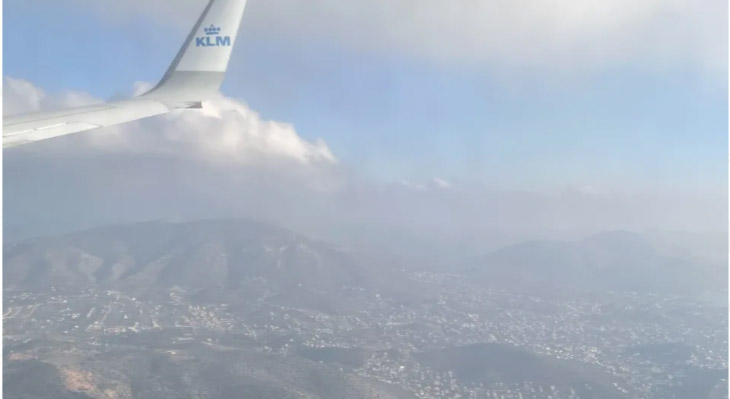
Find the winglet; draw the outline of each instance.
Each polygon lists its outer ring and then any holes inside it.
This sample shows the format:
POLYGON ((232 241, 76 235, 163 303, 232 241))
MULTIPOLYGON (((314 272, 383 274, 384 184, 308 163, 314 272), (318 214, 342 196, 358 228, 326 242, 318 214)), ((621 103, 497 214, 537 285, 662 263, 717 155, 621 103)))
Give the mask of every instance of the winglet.
POLYGON ((176 57, 159 83, 143 97, 160 101, 174 108, 188 108, 190 104, 197 104, 207 99, 218 91, 224 78, 240 25, 247 0, 210 0, 176 57))

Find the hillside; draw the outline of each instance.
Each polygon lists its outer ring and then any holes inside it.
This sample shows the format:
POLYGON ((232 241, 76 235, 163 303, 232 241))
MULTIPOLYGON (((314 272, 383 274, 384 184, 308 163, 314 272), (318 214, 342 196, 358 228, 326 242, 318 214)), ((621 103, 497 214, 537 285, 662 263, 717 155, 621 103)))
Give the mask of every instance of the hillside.
POLYGON ((58 290, 97 288, 123 291, 135 296, 152 297, 165 294, 170 289, 185 291, 204 301, 241 296, 237 299, 267 300, 290 305, 309 306, 324 309, 345 304, 353 298, 352 292, 385 289, 398 281, 391 270, 367 270, 378 266, 360 261, 329 244, 312 240, 284 229, 247 220, 209 220, 185 223, 153 222, 95 229, 56 237, 36 239, 5 247, 4 285, 7 291, 47 292, 52 288, 58 290))
POLYGON ((727 271, 725 263, 708 261, 692 257, 666 253, 660 250, 644 236, 632 232, 616 231, 603 233, 582 240, 570 242, 550 241, 533 241, 505 247, 476 260, 467 267, 467 274, 490 286, 533 292, 560 292, 565 290, 585 292, 606 291, 633 291, 685 295, 700 295, 708 292, 719 293, 726 291, 727 271))

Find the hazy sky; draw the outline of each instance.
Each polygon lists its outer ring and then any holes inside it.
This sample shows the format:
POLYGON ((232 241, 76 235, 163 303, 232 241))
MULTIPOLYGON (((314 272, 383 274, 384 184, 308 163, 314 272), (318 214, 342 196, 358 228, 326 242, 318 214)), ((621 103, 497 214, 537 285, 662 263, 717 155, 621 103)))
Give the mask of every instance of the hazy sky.
MULTIPOLYGON (((176 156, 206 163, 229 163, 239 170, 291 163, 318 191, 339 187, 337 193, 367 190, 361 197, 390 204, 388 197, 372 193, 395 184, 418 191, 452 190, 481 213, 488 204, 484 192, 540 192, 526 203, 505 199, 502 206, 517 205, 512 219, 493 209, 486 213, 503 216, 502 225, 513 224, 537 203, 543 225, 562 225, 577 220, 593 228, 625 226, 706 229, 722 229, 727 221, 724 203, 727 193, 727 2, 722 0, 573 1, 563 0, 250 0, 222 94, 206 114, 176 115, 110 129, 100 140, 91 132, 15 151, 8 159, 19 180, 35 160, 46 166, 50 155, 112 151, 121 156, 176 156), (591 196, 576 207, 555 199, 565 195, 591 196), (544 202, 557 201, 562 209, 559 213, 544 202), (329 180, 322 182, 322 166, 329 180)), ((164 0, 4 0, 4 108, 7 113, 82 103, 132 94, 138 82, 155 82, 163 73, 206 1, 177 0, 172 11, 164 0)), ((458 205, 440 202, 442 216, 458 205)), ((470 220, 475 213, 466 213, 448 220, 470 220)), ((420 217, 434 213, 428 206, 420 217)))

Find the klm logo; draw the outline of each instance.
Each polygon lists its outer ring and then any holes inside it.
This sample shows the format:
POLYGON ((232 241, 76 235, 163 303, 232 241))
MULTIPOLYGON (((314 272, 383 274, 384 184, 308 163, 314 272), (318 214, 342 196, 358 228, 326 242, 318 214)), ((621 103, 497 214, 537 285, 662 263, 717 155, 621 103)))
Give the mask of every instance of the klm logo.
POLYGON ((196 47, 212 47, 227 46, 231 46, 231 40, 230 36, 221 36, 219 35, 221 28, 211 25, 210 27, 204 28, 205 36, 201 37, 196 37, 196 47))

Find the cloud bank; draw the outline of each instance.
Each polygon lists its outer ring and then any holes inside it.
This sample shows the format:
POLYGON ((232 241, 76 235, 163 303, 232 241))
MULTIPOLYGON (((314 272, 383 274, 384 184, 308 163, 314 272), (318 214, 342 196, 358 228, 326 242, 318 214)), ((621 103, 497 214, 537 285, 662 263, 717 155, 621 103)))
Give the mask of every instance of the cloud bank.
POLYGON ((62 108, 88 105, 103 102, 103 100, 95 98, 89 94, 83 92, 69 91, 58 94, 48 94, 44 90, 25 80, 11 77, 3 77, 3 115, 10 115, 30 112, 45 111, 53 110, 62 108))
MULTIPOLYGON (((632 65, 644 68, 697 68, 704 72, 727 75, 727 2, 722 0, 616 0, 612 1, 596 0, 353 0, 345 2, 337 0, 280 0, 276 1, 250 1, 244 21, 244 34, 300 42, 304 41, 332 43, 361 51, 410 55, 442 62, 488 63, 509 68, 534 68, 571 71, 632 65)), ((103 17, 122 22, 145 16, 186 30, 204 5, 204 0, 181 0, 176 2, 176 13, 172 16, 166 0, 74 0, 75 5, 96 10, 103 17)))
MULTIPOLYGON (((557 189, 550 192, 502 190, 467 181, 437 177, 424 181, 381 182, 361 175, 348 165, 341 163, 322 140, 308 141, 299 136, 291 124, 265 120, 239 100, 221 97, 213 99, 203 112, 187 111, 40 142, 4 151, 4 227, 8 238, 60 232, 113 223, 166 219, 194 219, 216 217, 246 217, 268 221, 331 240, 382 245, 400 251, 410 248, 416 253, 444 248, 454 251, 481 251, 514 241, 542 237, 572 238, 612 229, 644 230, 649 229, 707 231, 724 231, 727 226, 726 192, 710 196, 685 190, 664 191, 647 185, 642 193, 617 187, 612 193, 586 189, 557 189)), ((34 110, 57 104, 76 105, 96 99, 82 93, 48 94, 27 81, 5 78, 4 110, 34 110)))

